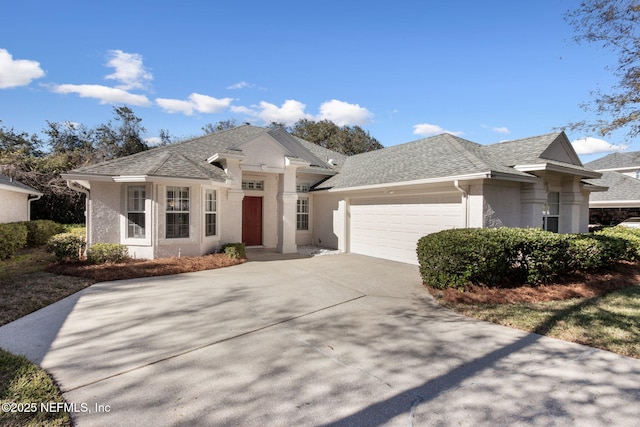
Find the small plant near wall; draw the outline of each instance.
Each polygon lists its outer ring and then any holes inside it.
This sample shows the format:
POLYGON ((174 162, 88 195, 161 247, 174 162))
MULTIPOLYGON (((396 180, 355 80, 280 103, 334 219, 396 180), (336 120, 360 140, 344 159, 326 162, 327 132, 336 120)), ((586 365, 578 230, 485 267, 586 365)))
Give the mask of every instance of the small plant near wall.
POLYGON ((61 233, 50 238, 47 244, 46 251, 54 254, 58 262, 62 262, 67 260, 72 261, 79 261, 86 247, 85 237, 77 233, 61 233))
POLYGON ((242 259, 246 258, 246 251, 244 243, 230 243, 222 246, 221 251, 227 255, 230 258, 242 259))
POLYGON ((121 244, 101 243, 96 243, 91 246, 87 252, 87 261, 92 264, 118 263, 129 259, 128 250, 126 246, 121 244))

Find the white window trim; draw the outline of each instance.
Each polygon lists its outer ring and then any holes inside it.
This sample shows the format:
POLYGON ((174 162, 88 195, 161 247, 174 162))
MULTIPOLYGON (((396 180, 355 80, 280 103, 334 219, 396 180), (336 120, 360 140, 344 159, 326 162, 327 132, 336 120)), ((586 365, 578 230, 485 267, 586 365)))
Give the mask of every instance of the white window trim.
POLYGON ((152 185, 128 184, 122 185, 122 211, 120 225, 121 244, 132 246, 151 246, 152 234, 154 229, 152 219, 152 185), (145 212, 145 237, 143 238, 128 237, 128 187, 145 187, 145 200, 144 204, 145 212))
POLYGON ((312 213, 312 198, 305 196, 299 196, 296 202, 296 232, 300 234, 311 234, 313 229, 312 218, 311 211, 312 213), (298 229, 298 215, 300 214, 298 211, 298 201, 307 200, 307 206, 308 212, 306 213, 307 217, 307 221, 308 227, 306 230, 302 229, 298 229))
POLYGON ((554 231, 552 230, 548 230, 548 222, 547 218, 557 218, 558 222, 558 230, 554 232, 560 232, 560 220, 561 204, 560 191, 549 191, 547 194, 547 200, 544 205, 543 212, 543 229, 546 231, 554 231), (549 208, 548 199, 550 194, 557 194, 558 196, 557 211, 559 212, 556 214, 549 214, 550 209, 549 208))
POLYGON ((162 208, 162 215, 163 219, 162 224, 162 233, 163 239, 167 244, 171 243, 186 242, 195 242, 193 226, 194 228, 194 206, 193 189, 191 186, 183 185, 167 185, 163 187, 162 208), (188 213, 189 215, 189 237, 167 237, 167 218, 169 213, 188 213), (168 197, 168 190, 170 187, 179 188, 188 188, 189 192, 189 211, 167 211, 168 197))
POLYGON ((206 239, 218 239, 220 234, 220 208, 219 204, 220 202, 219 193, 217 189, 209 188, 205 188, 203 191, 203 205, 202 209, 203 213, 203 217, 202 221, 203 227, 202 226, 203 237, 206 239), (215 227, 216 233, 211 235, 207 235, 207 229, 206 231, 207 223, 207 214, 215 214, 215 227), (211 191, 214 195, 215 207, 215 211, 207 211, 207 193, 211 191))

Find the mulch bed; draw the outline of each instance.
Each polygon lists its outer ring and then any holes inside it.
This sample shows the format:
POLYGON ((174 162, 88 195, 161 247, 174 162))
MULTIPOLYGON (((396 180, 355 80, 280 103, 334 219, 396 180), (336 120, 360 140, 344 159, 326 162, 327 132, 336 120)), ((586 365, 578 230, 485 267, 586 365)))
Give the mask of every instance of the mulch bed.
POLYGON ((576 274, 557 283, 537 286, 522 286, 510 288, 492 288, 481 286, 470 286, 463 291, 452 289, 439 290, 426 286, 431 294, 447 302, 478 305, 483 304, 501 304, 532 303, 556 300, 563 300, 573 298, 589 298, 604 295, 619 289, 640 284, 640 263, 629 263, 625 262, 618 264, 609 270, 604 272, 588 274, 576 274))
POLYGON ((153 260, 141 260, 131 259, 122 263, 94 265, 83 262, 54 264, 46 268, 47 271, 55 274, 90 278, 97 282, 145 277, 169 275, 181 273, 215 269, 240 264, 247 260, 230 258, 224 254, 213 254, 197 257, 176 257, 153 260))

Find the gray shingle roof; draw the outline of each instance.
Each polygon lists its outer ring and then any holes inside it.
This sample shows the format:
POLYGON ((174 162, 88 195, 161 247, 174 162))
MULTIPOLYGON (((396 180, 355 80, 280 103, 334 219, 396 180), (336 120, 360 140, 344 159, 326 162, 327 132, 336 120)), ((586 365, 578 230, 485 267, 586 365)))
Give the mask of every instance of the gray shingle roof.
POLYGON ((27 192, 31 194, 38 195, 42 194, 42 193, 29 186, 26 185, 9 177, 4 175, 0 175, 0 184, 14 188, 22 192, 27 192))
POLYGON ((316 189, 341 188, 387 183, 396 183, 406 181, 480 174, 505 174, 517 177, 532 177, 528 173, 513 169, 514 164, 556 164, 587 173, 591 171, 580 165, 572 164, 546 159, 542 157, 551 144, 564 134, 555 133, 545 135, 489 145, 482 145, 448 134, 444 134, 349 157, 340 173, 317 186, 316 189))
MULTIPOLYGON (((224 182, 226 178, 224 171, 218 167, 208 163, 207 159, 216 153, 229 152, 235 151, 237 146, 261 134, 268 134, 281 144, 290 157, 299 158, 312 164, 309 170, 331 173, 336 169, 321 158, 329 151, 321 147, 311 150, 310 145, 316 145, 305 141, 303 145, 298 144, 299 140, 278 129, 268 129, 246 125, 228 130, 211 134, 181 142, 153 149, 132 155, 72 170, 70 174, 81 174, 105 176, 132 176, 141 175, 211 180, 224 182)), ((340 155, 336 153, 334 157, 340 155)))
POLYGON ((635 152, 630 152, 622 153, 618 152, 610 154, 585 164, 588 167, 594 170, 601 170, 623 168, 636 167, 640 168, 640 150, 635 152))
POLYGON ((609 201, 634 200, 640 201, 640 180, 634 178, 615 171, 604 171, 600 179, 593 179, 585 180, 587 183, 605 187, 608 187, 608 190, 603 192, 594 192, 590 194, 590 201, 602 202, 609 201))
POLYGON ((281 129, 268 129, 246 125, 225 131, 215 133, 121 158, 73 170, 69 175, 82 174, 109 176, 140 175, 202 179, 224 182, 226 176, 223 170, 206 162, 214 153, 239 152, 242 144, 262 135, 268 135, 280 144, 287 157, 303 160, 311 165, 304 172, 316 172, 333 176, 317 186, 316 189, 343 188, 480 174, 504 174, 524 178, 532 178, 531 174, 512 168, 517 164, 558 164, 580 171, 588 171, 581 165, 559 162, 543 158, 545 151, 559 138, 566 138, 562 132, 490 145, 482 145, 448 134, 444 134, 353 156, 346 156, 291 135, 281 129))

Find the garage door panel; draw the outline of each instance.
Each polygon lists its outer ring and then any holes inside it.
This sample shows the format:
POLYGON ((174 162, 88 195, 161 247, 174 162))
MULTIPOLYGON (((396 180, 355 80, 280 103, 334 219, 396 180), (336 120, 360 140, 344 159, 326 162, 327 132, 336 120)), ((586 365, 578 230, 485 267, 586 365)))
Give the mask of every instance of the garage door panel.
POLYGON ((463 227, 461 195, 454 195, 426 196, 413 198, 404 203, 398 199, 373 199, 361 200, 353 202, 350 208, 350 252, 417 264, 416 245, 419 238, 425 235, 446 229, 463 227))

